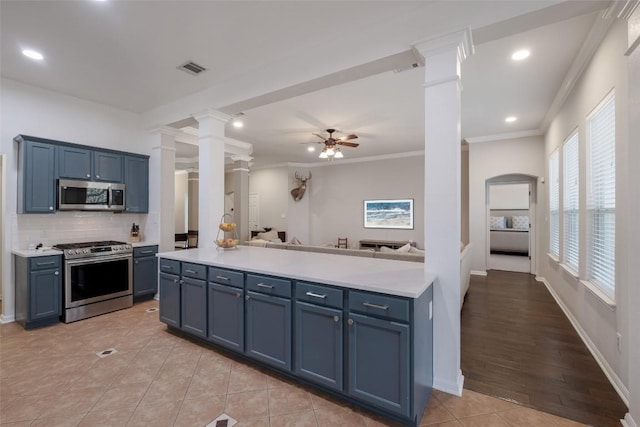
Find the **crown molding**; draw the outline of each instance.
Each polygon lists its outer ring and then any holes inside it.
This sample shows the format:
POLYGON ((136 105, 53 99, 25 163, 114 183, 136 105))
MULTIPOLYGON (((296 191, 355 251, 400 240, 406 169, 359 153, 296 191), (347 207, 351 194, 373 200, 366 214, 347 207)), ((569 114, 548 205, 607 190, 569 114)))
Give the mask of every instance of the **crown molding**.
POLYGON ((240 161, 244 161, 249 162, 254 159, 253 158, 253 157, 245 155, 232 155, 230 157, 233 162, 240 161))
POLYGON ((478 143, 512 139, 516 139, 535 136, 540 136, 544 134, 541 130, 537 129, 523 131, 490 135, 464 138, 464 140, 469 144, 473 144, 478 143))
POLYGON ((165 135, 172 136, 176 137, 182 133, 181 130, 172 127, 166 126, 158 126, 147 129, 147 132, 151 133, 152 135, 156 135, 160 134, 165 135))
POLYGON ((474 48, 472 34, 470 27, 465 29, 446 34, 426 40, 416 42, 412 47, 417 57, 425 59, 438 54, 455 49, 457 50, 459 60, 462 64, 463 61, 474 53, 474 48))
MULTIPOLYGON (((581 76, 598 48, 619 14, 629 10, 628 2, 620 1, 614 1, 609 8, 597 17, 562 82, 550 107, 544 117, 540 125, 541 132, 545 132, 553 119, 558 113, 581 76)), ((631 0, 631 2, 636 2, 639 0, 631 0)))
POLYGON ((232 116, 214 109, 209 108, 202 111, 191 115, 199 122, 204 119, 210 118, 226 123, 234 117, 232 116))

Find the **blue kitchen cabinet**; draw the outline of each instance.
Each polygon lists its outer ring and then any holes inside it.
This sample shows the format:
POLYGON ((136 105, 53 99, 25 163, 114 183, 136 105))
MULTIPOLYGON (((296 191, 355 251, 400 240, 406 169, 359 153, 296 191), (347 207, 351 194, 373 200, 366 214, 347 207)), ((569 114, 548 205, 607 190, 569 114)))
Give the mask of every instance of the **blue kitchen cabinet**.
MULTIPOLYGON (((181 295, 180 276, 175 274, 170 274, 163 272, 162 264, 168 262, 165 260, 161 260, 160 263, 161 264, 158 283, 159 289, 159 315, 160 321, 176 328, 180 328, 181 324, 181 295)), ((178 274, 179 272, 179 262, 178 265, 178 274)))
POLYGON ((343 387, 343 316, 342 310, 310 304, 305 302, 296 301, 295 308, 295 372, 299 376, 334 389, 341 391, 343 387))
POLYGON ((113 182, 121 183, 123 179, 123 155, 107 151, 85 149, 81 146, 67 145, 58 145, 58 178, 113 182))
POLYGON ((138 156, 126 155, 124 158, 124 173, 125 195, 125 212, 132 213, 148 213, 149 174, 149 158, 146 156, 138 156))
POLYGON ((291 303, 290 299, 249 291, 246 296, 246 332, 245 353, 250 356, 263 362, 287 371, 291 371, 291 303))
POLYGON ((14 139, 19 143, 18 203, 17 208, 19 213, 54 213, 56 202, 55 159, 55 145, 23 138, 19 136, 14 139))
POLYGON ((219 284, 214 282, 208 282, 208 340, 240 352, 244 351, 244 289, 219 284))
POLYGON ((157 291, 158 258, 154 255, 158 252, 158 245, 149 245, 151 246, 134 247, 133 252, 133 295, 134 301, 139 301, 153 298, 157 291))
POLYGON ((349 349, 348 353, 349 383, 348 391, 351 396, 401 415, 409 416, 409 399, 410 395, 409 384, 410 351, 409 330, 409 325, 362 315, 350 313, 348 320, 348 337, 349 349))
POLYGON ((207 338, 207 290, 206 281, 183 276, 180 282, 181 294, 181 329, 192 334, 203 338, 207 338))
POLYGON ((61 255, 50 255, 39 257, 25 257, 15 256, 15 317, 17 322, 27 329, 58 322, 62 307, 61 255))

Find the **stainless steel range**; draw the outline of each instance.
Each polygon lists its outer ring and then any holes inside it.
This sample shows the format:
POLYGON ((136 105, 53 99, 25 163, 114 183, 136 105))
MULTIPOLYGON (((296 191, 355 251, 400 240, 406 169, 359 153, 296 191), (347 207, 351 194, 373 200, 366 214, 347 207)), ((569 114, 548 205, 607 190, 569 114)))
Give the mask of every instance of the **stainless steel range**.
POLYGON ((124 242, 110 241, 57 244, 53 247, 64 252, 63 322, 68 323, 94 316, 130 307, 133 305, 132 288, 132 246, 124 242))

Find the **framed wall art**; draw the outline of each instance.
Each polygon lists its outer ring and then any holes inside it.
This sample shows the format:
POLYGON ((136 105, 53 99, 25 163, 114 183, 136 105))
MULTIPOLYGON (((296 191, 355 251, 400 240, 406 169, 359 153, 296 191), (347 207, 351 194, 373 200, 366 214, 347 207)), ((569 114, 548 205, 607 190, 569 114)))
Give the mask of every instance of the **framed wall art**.
POLYGON ((364 200, 364 228, 406 229, 414 229, 414 218, 413 199, 389 199, 385 200, 364 200))

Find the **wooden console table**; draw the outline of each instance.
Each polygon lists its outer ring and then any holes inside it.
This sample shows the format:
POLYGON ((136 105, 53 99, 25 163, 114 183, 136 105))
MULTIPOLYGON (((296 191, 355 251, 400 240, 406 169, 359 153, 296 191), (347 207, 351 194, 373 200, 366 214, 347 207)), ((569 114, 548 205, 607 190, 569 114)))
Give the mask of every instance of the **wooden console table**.
POLYGON ((373 249, 379 252, 380 247, 384 246, 388 247, 392 249, 397 249, 409 243, 411 246, 415 246, 415 241, 403 241, 381 240, 359 240, 360 249, 373 249))

